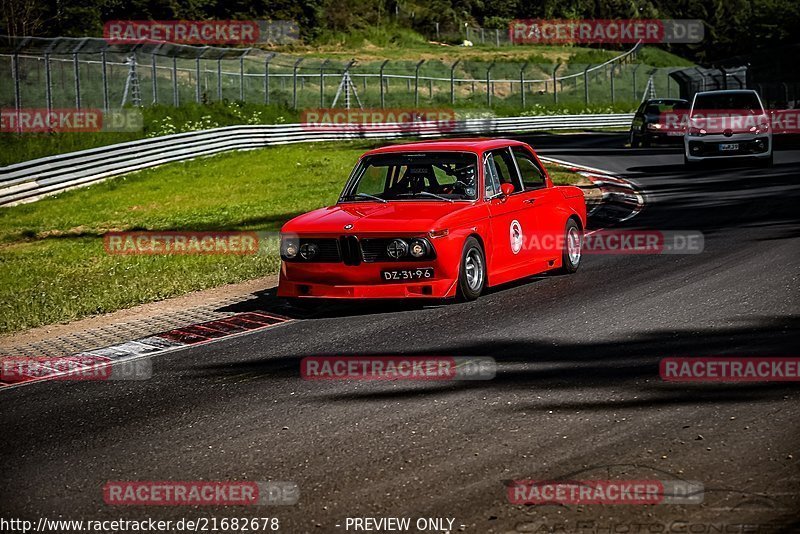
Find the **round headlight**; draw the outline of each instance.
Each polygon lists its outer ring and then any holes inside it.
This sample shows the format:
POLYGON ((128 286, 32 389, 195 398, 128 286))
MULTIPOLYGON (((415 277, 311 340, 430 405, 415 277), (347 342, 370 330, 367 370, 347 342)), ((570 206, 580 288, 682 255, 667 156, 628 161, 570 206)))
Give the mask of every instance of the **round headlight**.
POLYGON ((420 239, 412 239, 409 245, 409 252, 412 257, 417 258, 421 258, 428 254, 428 245, 424 240, 420 239))
POLYGON ((300 253, 299 251, 301 257, 306 260, 310 260, 314 258, 318 254, 319 250, 318 244, 310 243, 304 243, 300 248, 300 253))
POLYGON ((404 256, 408 253, 408 244, 404 240, 400 239, 393 239, 387 247, 387 253, 391 258, 398 259, 404 256))
POLYGON ((299 250, 298 243, 296 239, 288 239, 284 241, 283 248, 283 253, 284 257, 291 259, 296 257, 299 250))

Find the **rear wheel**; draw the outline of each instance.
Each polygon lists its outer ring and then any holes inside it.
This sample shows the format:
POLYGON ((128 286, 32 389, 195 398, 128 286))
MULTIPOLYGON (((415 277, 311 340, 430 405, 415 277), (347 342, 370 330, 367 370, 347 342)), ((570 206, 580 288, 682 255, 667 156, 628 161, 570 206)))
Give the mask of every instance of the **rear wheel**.
POLYGON ((583 233, 576 221, 573 219, 569 219, 566 225, 565 230, 564 246, 562 250, 562 265, 560 272, 570 274, 576 272, 580 264, 582 253, 583 237, 583 233))
POLYGON ((462 300, 469 301, 477 299, 484 290, 486 283, 486 267, 485 254, 478 240, 473 237, 469 237, 466 241, 463 250, 459 268, 458 287, 458 297, 462 300))

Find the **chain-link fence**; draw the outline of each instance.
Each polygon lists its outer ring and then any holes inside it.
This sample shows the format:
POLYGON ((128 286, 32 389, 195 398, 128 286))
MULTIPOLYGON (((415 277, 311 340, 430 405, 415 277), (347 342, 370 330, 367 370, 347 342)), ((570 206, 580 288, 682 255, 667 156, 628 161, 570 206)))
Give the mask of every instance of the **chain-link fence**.
POLYGON ((636 61, 638 45, 600 64, 553 64, 494 61, 459 60, 449 63, 439 60, 412 61, 394 60, 356 62, 279 54, 258 49, 205 47, 168 44, 109 45, 102 39, 59 38, 55 39, 0 37, 0 67, 12 75, 0 85, 0 106, 7 108, 91 108, 114 109, 130 105, 164 104, 177 106, 189 102, 236 100, 252 103, 276 104, 296 109, 320 107, 421 107, 444 106, 528 109, 537 106, 597 106, 638 102, 645 96, 677 96, 677 87, 668 74, 674 69, 650 67, 636 61))

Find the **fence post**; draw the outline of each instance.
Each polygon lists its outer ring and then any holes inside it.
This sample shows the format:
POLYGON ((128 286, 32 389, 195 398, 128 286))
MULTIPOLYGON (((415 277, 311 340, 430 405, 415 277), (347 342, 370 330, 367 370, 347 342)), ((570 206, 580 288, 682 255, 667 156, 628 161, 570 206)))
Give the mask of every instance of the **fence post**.
POLYGON ((584 96, 585 104, 588 105, 589 103, 589 81, 588 72, 592 65, 588 64, 583 73, 584 85, 584 96))
POLYGON ((557 75, 557 71, 558 69, 561 65, 561 64, 560 62, 555 65, 552 74, 553 89, 554 103, 558 103, 557 75))
POLYGON ((202 54, 196 58, 195 73, 196 77, 195 98, 197 103, 200 103, 201 99, 201 81, 200 83, 201 74, 200 63, 202 54))
POLYGON ((46 97, 46 107, 49 113, 52 108, 52 98, 51 75, 50 54, 51 53, 47 52, 44 54, 45 68, 46 97))
POLYGON ((240 77, 240 101, 245 102, 244 93, 244 54, 239 58, 240 62, 240 67, 239 71, 240 77))
POLYGON ((415 108, 418 107, 419 97, 419 70, 422 65, 426 60, 421 60, 416 64, 415 69, 414 93, 414 102, 415 108))
POLYGON ((73 63, 74 77, 75 99, 76 109, 81 109, 80 81, 80 72, 78 58, 78 53, 73 53, 73 63))
POLYGON ((320 65, 320 99, 319 104, 320 108, 324 108, 324 69, 329 60, 325 59, 320 65))
POLYGON ((666 79, 667 97, 671 97, 671 75, 670 77, 671 71, 667 69, 666 75, 666 79))
POLYGON ((528 61, 521 66, 520 72, 520 82, 521 104, 523 109, 525 108, 526 104, 525 84, 524 71, 528 65, 528 61))
POLYGON ((177 56, 173 56, 172 60, 173 60, 172 74, 173 96, 173 104, 175 107, 179 106, 179 100, 177 78, 177 56))
POLYGON ((20 94, 19 71, 19 57, 17 52, 15 51, 12 57, 12 74, 14 86, 15 108, 18 112, 21 108, 21 98, 20 94))
POLYGON ((495 61, 492 62, 487 69, 486 74, 486 84, 487 106, 491 107, 492 103, 492 99, 491 76, 491 71, 495 64, 495 61))
POLYGON ((276 53, 269 53, 265 58, 265 71, 264 88, 264 92, 265 104, 267 105, 270 103, 269 92, 270 85, 269 80, 269 69, 270 61, 275 57, 276 53))
POLYGON ((222 101, 222 75, 221 64, 222 58, 220 58, 216 61, 218 62, 217 67, 217 91, 218 101, 222 101))
POLYGON ((611 101, 613 105, 615 102, 615 78, 614 71, 615 73, 615 68, 612 64, 610 71, 610 81, 611 101))
POLYGON ((637 71, 641 65, 640 63, 634 67, 633 72, 632 88, 633 94, 633 101, 637 100, 637 88, 636 77, 637 71))
MULTIPOLYGON (((380 107, 383 108, 385 107, 385 101, 384 78, 384 69, 390 60, 387 59, 383 61, 380 67, 379 75, 380 87, 380 107)), ((438 22, 437 24, 437 33, 438 31, 438 22)))
MULTIPOLYGON (((157 57, 155 53, 152 54, 151 75, 152 81, 153 103, 158 104, 157 75, 157 57)), ((108 107, 108 93, 107 86, 106 63, 106 56, 105 51, 102 52, 103 68, 104 90, 104 97, 106 108, 108 107)))
POLYGON ((456 66, 460 63, 461 59, 457 59, 451 66, 450 73, 450 99, 451 105, 455 105, 455 78, 454 73, 456 66))
POLYGON ((292 105, 292 109, 297 110, 297 74, 298 68, 300 64, 305 58, 300 58, 293 64, 293 88, 292 105))
POLYGON ((495 35, 496 47, 500 48, 499 47, 500 45, 499 36, 499 29, 495 29, 495 35))

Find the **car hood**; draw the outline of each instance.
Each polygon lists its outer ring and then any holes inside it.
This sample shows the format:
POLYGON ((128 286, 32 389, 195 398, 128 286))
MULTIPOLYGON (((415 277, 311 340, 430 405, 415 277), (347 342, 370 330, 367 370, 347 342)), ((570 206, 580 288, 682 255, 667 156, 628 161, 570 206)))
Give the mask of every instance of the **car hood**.
POLYGON ((318 209, 294 218, 285 224, 281 231, 285 233, 312 234, 333 234, 338 235, 344 232, 361 233, 425 233, 431 230, 439 229, 457 215, 475 204, 470 202, 406 201, 396 201, 387 203, 369 202, 344 203, 329 207, 318 209), (352 224, 352 228, 344 228, 352 224))

